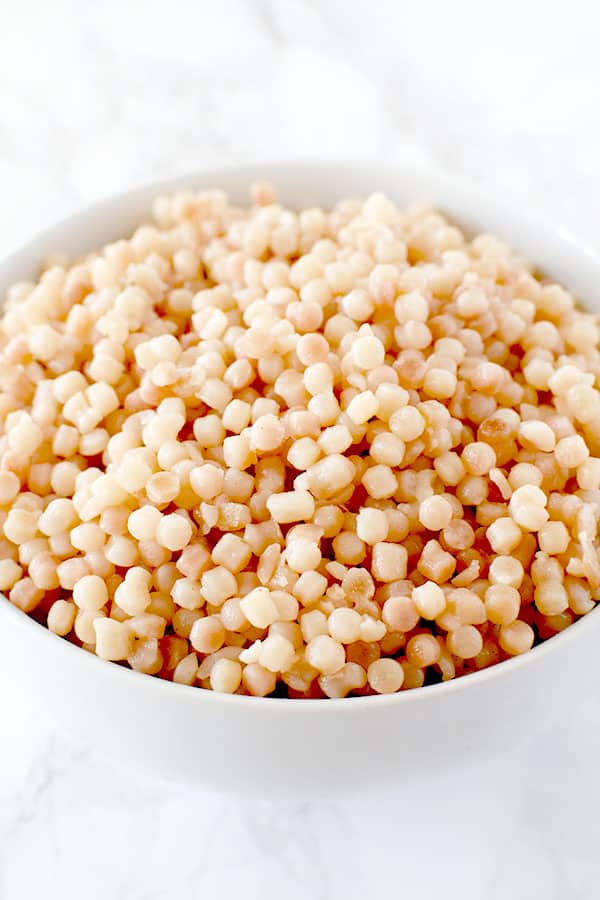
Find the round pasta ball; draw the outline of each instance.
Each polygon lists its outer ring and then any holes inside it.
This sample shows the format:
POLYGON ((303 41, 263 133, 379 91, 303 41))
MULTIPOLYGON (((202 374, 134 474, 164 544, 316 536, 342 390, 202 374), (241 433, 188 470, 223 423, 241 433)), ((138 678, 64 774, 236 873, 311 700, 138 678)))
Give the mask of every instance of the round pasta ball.
POLYGON ((156 530, 156 539, 159 544, 169 550, 174 551, 181 550, 189 544, 192 534, 192 527, 188 519, 175 513, 163 516, 158 523, 156 530))
POLYGON ((367 672, 367 678, 369 685, 374 692, 382 694, 385 693, 393 693, 399 691, 404 681, 404 672, 402 666, 396 660, 389 658, 383 658, 373 661, 369 666, 367 672))
POLYGON ((306 648, 306 659, 317 671, 327 675, 333 674, 343 666, 346 660, 344 650, 342 644, 333 638, 325 634, 319 634, 310 640, 306 648))

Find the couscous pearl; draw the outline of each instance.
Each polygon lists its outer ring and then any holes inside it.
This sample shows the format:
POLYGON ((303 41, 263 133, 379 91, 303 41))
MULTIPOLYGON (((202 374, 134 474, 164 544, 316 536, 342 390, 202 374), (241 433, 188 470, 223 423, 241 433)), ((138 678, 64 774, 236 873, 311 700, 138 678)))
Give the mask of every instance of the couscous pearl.
POLYGON ((492 584, 498 584, 507 585, 516 588, 520 586, 524 576, 524 571, 522 563, 517 559, 507 556, 497 556, 491 563, 489 569, 489 579, 492 584))
POLYGON ((185 518, 177 514, 169 514, 161 518, 156 527, 156 539, 159 544, 169 550, 174 551, 182 550, 190 541, 192 534, 192 527, 189 521, 185 518))
POLYGON ((510 655, 518 655, 527 651, 532 648, 534 637, 534 633, 531 627, 525 622, 521 620, 517 620, 509 624, 500 628, 499 637, 499 643, 502 649, 510 655))
POLYGON ((532 484, 526 484, 517 488, 513 493, 509 502, 509 512, 514 521, 522 528, 528 531, 539 531, 548 521, 549 515, 546 508, 547 498, 542 489, 532 484))
POLYGON ((242 666, 235 660, 223 658, 216 661, 211 670, 210 675, 210 684, 212 689, 216 691, 231 694, 235 693, 240 685, 242 678, 242 666))
POLYGON ((20 488, 20 482, 16 474, 10 471, 0 471, 0 505, 4 506, 11 502, 18 495, 20 488))
POLYGON ((77 521, 77 513, 74 507, 72 500, 65 498, 52 500, 38 520, 38 529, 44 534, 50 536, 60 534, 68 530, 77 521))
POLYGON ((279 494, 273 494, 267 500, 267 508, 275 521, 283 524, 310 519, 314 513, 315 505, 314 499, 308 491, 304 490, 300 490, 279 494))
POLYGON ((306 660, 318 671, 325 675, 332 674, 339 670, 345 664, 345 653, 342 644, 338 641, 326 634, 319 634, 307 643, 306 650, 306 660))
POLYGON ((180 480, 174 472, 161 472, 150 476, 145 483, 145 487, 146 493, 150 501, 160 505, 169 503, 177 497, 181 489, 180 480))
POLYGON ((352 358, 356 366, 365 370, 371 370, 383 364, 385 353, 383 345, 376 337, 367 335, 358 338, 352 345, 352 358))
POLYGON ((247 620, 254 626, 260 628, 266 628, 277 620, 279 614, 277 606, 268 589, 263 587, 257 587, 245 596, 241 601, 240 606, 243 613, 247 620))
POLYGON ((0 560, 0 590, 5 591, 10 590, 18 580, 20 580, 23 571, 22 567, 13 560, 9 558, 0 560))
POLYGON ((106 660, 118 661, 127 659, 132 648, 133 636, 127 625, 112 619, 102 617, 94 619, 93 624, 95 635, 95 651, 97 655, 106 660))
POLYGON ((327 626, 331 637, 343 644, 350 644, 359 639, 361 635, 361 616, 356 610, 342 607, 334 610, 329 616, 327 626))
POLYGON ((215 652, 223 645, 225 638, 225 630, 220 620, 217 616, 207 616, 196 620, 192 626, 189 637, 192 647, 197 651, 204 654, 209 654, 215 652))
POLYGON ((295 656, 295 649, 293 644, 289 640, 282 636, 277 634, 270 634, 262 643, 258 657, 258 661, 263 667, 272 672, 285 672, 293 663, 295 656))
POLYGON ((430 581, 412 590, 412 599, 420 615, 424 618, 433 620, 443 612, 446 606, 446 601, 444 593, 440 586, 430 581))
POLYGON ((286 549, 286 561, 291 570, 300 574, 306 572, 316 570, 321 561, 321 553, 318 546, 314 543, 304 540, 296 540, 286 549))
POLYGON ((368 666, 367 675, 368 682, 373 691, 380 694, 389 693, 393 693, 399 691, 404 681, 404 673, 401 665, 394 659, 377 659, 368 666))
POLYGON ((131 536, 141 541, 155 540, 158 526, 162 519, 162 515, 156 507, 149 505, 145 505, 131 512, 127 521, 127 528, 131 536))
POLYGON ((367 507, 360 510, 356 520, 356 532, 359 538, 367 543, 372 545, 385 540, 388 534, 389 526, 385 511, 367 507))
POLYGON ((346 412, 355 425, 362 425, 374 416, 377 412, 379 403, 372 391, 364 391, 353 398, 349 404, 346 412))
POLYGON ((101 578, 96 575, 86 575, 77 581, 73 589, 73 600, 78 608, 87 611, 96 611, 103 608, 108 600, 108 591, 105 583, 101 578))
POLYGON ((433 665, 440 659, 440 645, 437 639, 433 635, 427 634, 419 634, 409 639, 406 645, 406 659, 413 665, 420 667, 425 667, 433 665))
POLYGON ((486 590, 484 599, 487 618, 494 624, 503 625, 508 625, 514 621, 518 615, 520 607, 520 596, 517 589, 508 585, 499 583, 491 585, 486 590))
POLYGON ((57 600, 52 605, 48 613, 48 617, 47 624, 50 631, 60 636, 64 636, 70 633, 73 627, 77 610, 74 604, 64 600, 57 600))
POLYGON ((418 623, 421 614, 417 608, 416 604, 412 598, 408 596, 392 596, 387 599, 383 605, 382 616, 383 620, 391 631, 406 632, 411 631, 418 623))
POLYGON ((243 668, 242 679, 244 686, 250 695, 264 697, 273 692, 276 685, 276 675, 263 667, 258 663, 250 663, 243 668))
POLYGON ((424 527, 431 531, 439 531, 443 529, 450 523, 453 513, 453 509, 451 503, 444 497, 440 495, 435 495, 422 500, 419 506, 419 520, 424 527))
POLYGON ((474 658, 481 651, 483 643, 480 632, 472 625, 463 625, 449 632, 447 642, 448 648, 453 655, 463 659, 467 659, 474 658))
POLYGON ((543 452, 551 452, 556 447, 556 437, 553 431, 545 422, 535 421, 528 421, 522 423, 519 430, 519 437, 521 442, 543 452))

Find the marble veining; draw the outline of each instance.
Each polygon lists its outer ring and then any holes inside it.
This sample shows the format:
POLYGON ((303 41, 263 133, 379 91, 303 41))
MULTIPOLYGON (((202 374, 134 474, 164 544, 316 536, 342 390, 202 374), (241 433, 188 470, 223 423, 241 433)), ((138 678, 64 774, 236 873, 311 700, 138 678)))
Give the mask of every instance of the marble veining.
MULTIPOLYGON (((597 13, 578 0, 564 7, 512 0, 491 6, 463 0, 415 4, 385 0, 223 0, 219 3, 147 0, 107 0, 93 5, 73 0, 5 0, 0 31, 0 255, 8 252, 32 233, 86 202, 137 183, 221 161, 302 156, 416 161, 496 183, 530 209, 570 227, 593 244, 600 245, 596 208, 599 189, 600 127, 598 107, 597 13)), ((441 771, 435 783, 391 787, 384 796, 353 796, 283 805, 222 796, 154 779, 97 757, 92 748, 58 732, 51 719, 12 683, 0 687, 0 899, 162 900, 166 898, 212 896, 250 900, 362 900, 392 891, 399 896, 539 900, 592 898, 598 891, 600 703, 584 699, 568 718, 504 758, 451 776, 441 771)))

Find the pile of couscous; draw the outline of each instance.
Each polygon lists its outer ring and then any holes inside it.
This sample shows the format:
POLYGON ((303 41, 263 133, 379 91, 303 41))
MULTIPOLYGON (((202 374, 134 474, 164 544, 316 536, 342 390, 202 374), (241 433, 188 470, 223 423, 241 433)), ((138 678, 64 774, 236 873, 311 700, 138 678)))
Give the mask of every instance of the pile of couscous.
POLYGON ((146 674, 222 692, 311 698, 397 692, 473 672, 528 650, 591 610, 600 595, 597 525, 600 506, 600 364, 598 319, 579 310, 567 290, 537 276, 525 262, 492 236, 470 238, 429 207, 400 210, 382 194, 342 201, 333 209, 292 211, 278 203, 269 184, 254 185, 249 208, 235 207, 221 191, 186 192, 156 199, 151 223, 79 261, 51 260, 37 283, 18 283, 9 292, 0 327, 0 587, 11 603, 83 649, 146 674))

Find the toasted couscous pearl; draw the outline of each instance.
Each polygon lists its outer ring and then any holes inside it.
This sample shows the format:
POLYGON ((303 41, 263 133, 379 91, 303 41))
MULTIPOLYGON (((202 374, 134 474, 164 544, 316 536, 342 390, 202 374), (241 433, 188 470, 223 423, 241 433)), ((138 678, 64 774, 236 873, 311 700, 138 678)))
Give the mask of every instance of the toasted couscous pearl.
POLYGON ((490 562, 488 574, 489 580, 492 584, 500 583, 519 588, 524 576, 524 570, 523 565, 519 559, 506 555, 498 555, 490 562))
POLYGON ((386 600, 383 606, 382 615, 383 620, 391 631, 408 632, 415 628, 421 615, 414 601, 411 597, 393 596, 386 600))
POLYGON ((327 626, 331 637, 343 644, 349 644, 361 639, 361 616, 356 610, 342 607, 334 610, 329 616, 327 626))
POLYGON ((84 552, 90 552, 99 551, 103 548, 106 541, 106 537, 101 528, 96 523, 85 523, 71 529, 69 536, 70 541, 73 547, 84 552))
POLYGON ((279 494, 274 494, 267 499, 267 507, 271 515, 275 521, 283 524, 310 519, 314 513, 315 506, 314 499, 308 491, 300 490, 279 494))
POLYGON ((189 542, 192 535, 192 527, 189 521, 185 518, 176 514, 171 514, 162 517, 157 526, 156 531, 156 539, 159 544, 169 550, 173 551, 182 550, 189 542))
POLYGON ((522 423, 519 430, 519 438, 525 446, 529 445, 540 451, 551 452, 556 447, 556 437, 553 431, 546 423, 537 421, 528 421, 522 423))
POLYGON ((453 513, 453 509, 451 503, 441 495, 435 495, 424 500, 419 504, 419 520, 428 530, 435 531, 439 531, 446 527, 451 521, 453 513))
POLYGON ((305 540, 298 540, 293 542, 286 550, 286 560, 288 565, 292 571, 299 573, 316 570, 321 560, 321 552, 316 544, 305 540))
POLYGON ((277 606, 268 589, 263 587, 257 587, 246 595, 241 601, 240 606, 243 613, 247 620, 254 626, 260 628, 266 628, 278 619, 278 611, 277 606))
POLYGON ((212 653, 219 649, 223 645, 225 638, 225 629, 217 616, 208 616, 206 617, 197 619, 192 626, 190 633, 190 642, 195 650, 205 654, 212 653))
POLYGON ((10 558, 7 558, 0 561, 0 590, 6 591, 13 587, 16 582, 20 579, 23 572, 23 568, 10 558))
POLYGON ((569 531, 564 523, 558 521, 556 522, 547 522, 539 531, 538 538, 540 549, 549 554, 560 554, 566 552, 570 541, 569 531))
POLYGON ((343 647, 341 643, 326 634, 318 634, 308 642, 306 648, 306 659, 317 671, 326 675, 335 673, 345 664, 345 655, 343 647))
POLYGON ((427 582, 421 586, 416 588, 412 592, 412 598, 417 610, 422 617, 428 619, 434 619, 443 612, 446 606, 446 599, 443 591, 440 586, 432 582, 427 582))
POLYGON ((407 552, 405 548, 398 544, 389 542, 378 542, 372 548, 372 554, 371 571, 373 576, 379 581, 383 583, 389 583, 397 581, 404 578, 407 572, 407 552))
POLYGON ((406 658, 412 664, 419 667, 426 667, 434 664, 439 660, 440 654, 440 645, 437 639, 433 635, 427 634, 418 634, 411 638, 406 645, 406 658))
POLYGON ((225 693, 235 693, 241 683, 242 675, 242 666, 235 660, 223 658, 216 661, 211 670, 210 675, 210 685, 213 690, 225 693))
POLYGON ((127 659, 132 647, 133 635, 126 624, 107 618, 94 618, 93 625, 96 642, 95 651, 97 655, 104 659, 117 661, 127 659))
POLYGON ((89 611, 96 611, 103 608, 108 600, 108 591, 105 583, 101 578, 96 575, 88 575, 83 577, 74 585, 73 592, 73 600, 78 608, 89 611))
POLYGON ((574 435, 565 437, 558 441, 555 451, 555 456, 558 463, 567 468, 576 468, 582 464, 588 459, 590 452, 582 436, 580 435, 574 435))
POLYGON ((361 540, 368 544, 372 545, 385 540, 388 534, 389 527, 388 520, 384 511, 372 508, 363 508, 360 511, 356 521, 356 532, 361 540))
POLYGON ((467 239, 440 215, 419 207, 404 214, 380 193, 331 209, 285 210, 267 183, 255 186, 250 208, 233 208, 222 192, 184 192, 157 200, 153 224, 81 261, 44 272, 39 285, 14 288, 0 323, 0 362, 7 386, 0 420, 0 589, 16 607, 45 621, 52 632, 138 671, 226 693, 326 697, 395 692, 466 674, 525 651, 594 608, 599 580, 597 496, 600 486, 599 327, 560 286, 539 282, 511 251, 490 237, 467 239))
POLYGON ((522 539, 523 534, 521 529, 513 519, 506 517, 501 517, 489 525, 486 531, 486 537, 495 553, 502 554, 506 554, 516 549, 522 539))
POLYGON ((380 694, 387 693, 393 693, 399 690, 402 686, 404 679, 404 672, 401 665, 395 660, 390 658, 376 660, 369 665, 367 672, 367 677, 369 685, 375 692, 380 694))
MULTIPOLYGON (((129 572, 127 578, 117 587, 114 597, 116 602, 123 611, 128 615, 134 616, 145 612, 150 604, 151 601, 148 583, 138 578, 129 577, 129 572)), ((133 568, 128 571, 131 572, 135 571, 133 568)))
POLYGON ((270 634, 262 643, 258 657, 258 661, 263 667, 272 672, 285 672, 293 663, 295 656, 295 649, 293 644, 287 639, 281 635, 277 634, 270 634))
POLYGON ((481 651, 483 642, 480 632, 473 625, 463 625, 449 632, 447 642, 448 648, 453 655, 463 659, 467 659, 475 657, 481 651))
POLYGON ((172 598, 178 606, 187 609, 197 609, 203 606, 205 601, 200 585, 188 578, 180 578, 175 581, 171 588, 170 593, 172 598))
POLYGON ((47 623, 49 630, 58 635, 65 636, 72 630, 74 623, 77 610, 74 604, 64 600, 57 600, 52 605, 48 613, 48 618, 47 623))
POLYGON ((152 506, 147 505, 139 508, 131 512, 127 521, 127 527, 131 536, 141 541, 155 540, 158 526, 162 519, 162 516, 159 510, 152 506))
POLYGON ((520 596, 516 588, 502 583, 491 585, 486 590, 484 599, 487 617, 493 624, 504 625, 508 625, 514 621, 518 615, 520 607, 520 596))
POLYGON ((500 628, 499 637, 499 643, 502 649, 510 655, 518 655, 527 651, 532 648, 534 637, 534 633, 531 627, 525 621, 517 620, 509 624, 500 628))
POLYGON ((373 369, 383 364, 385 353, 383 345, 377 338, 373 336, 366 335, 356 339, 352 346, 352 358, 356 366, 362 369, 369 370, 373 369))
POLYGON ((417 439, 423 432, 425 428, 425 421, 419 411, 412 406, 405 406, 393 413, 389 420, 390 431, 406 443, 417 439))
POLYGON ((4 534, 8 540, 15 544, 20 545, 32 539, 35 535, 37 531, 37 516, 33 513, 25 509, 12 509, 8 514, 3 526, 4 534))
POLYGON ((276 684, 276 675, 263 667, 258 663, 250 663, 244 667, 242 677, 243 685, 247 689, 248 693, 254 696, 266 696, 274 691, 276 684))
POLYGON ((198 670, 198 660, 195 653, 190 653, 183 657, 176 665, 173 670, 173 674, 172 679, 175 683, 191 685, 195 682, 198 670))
POLYGON ((513 492, 509 504, 509 512, 516 524, 529 531, 539 531, 546 523, 549 517, 546 507, 547 497, 541 489, 531 484, 526 484, 519 487, 513 492))
POLYGON ((11 502, 17 495, 20 489, 20 482, 18 477, 11 471, 0 471, 0 505, 4 506, 11 502))

